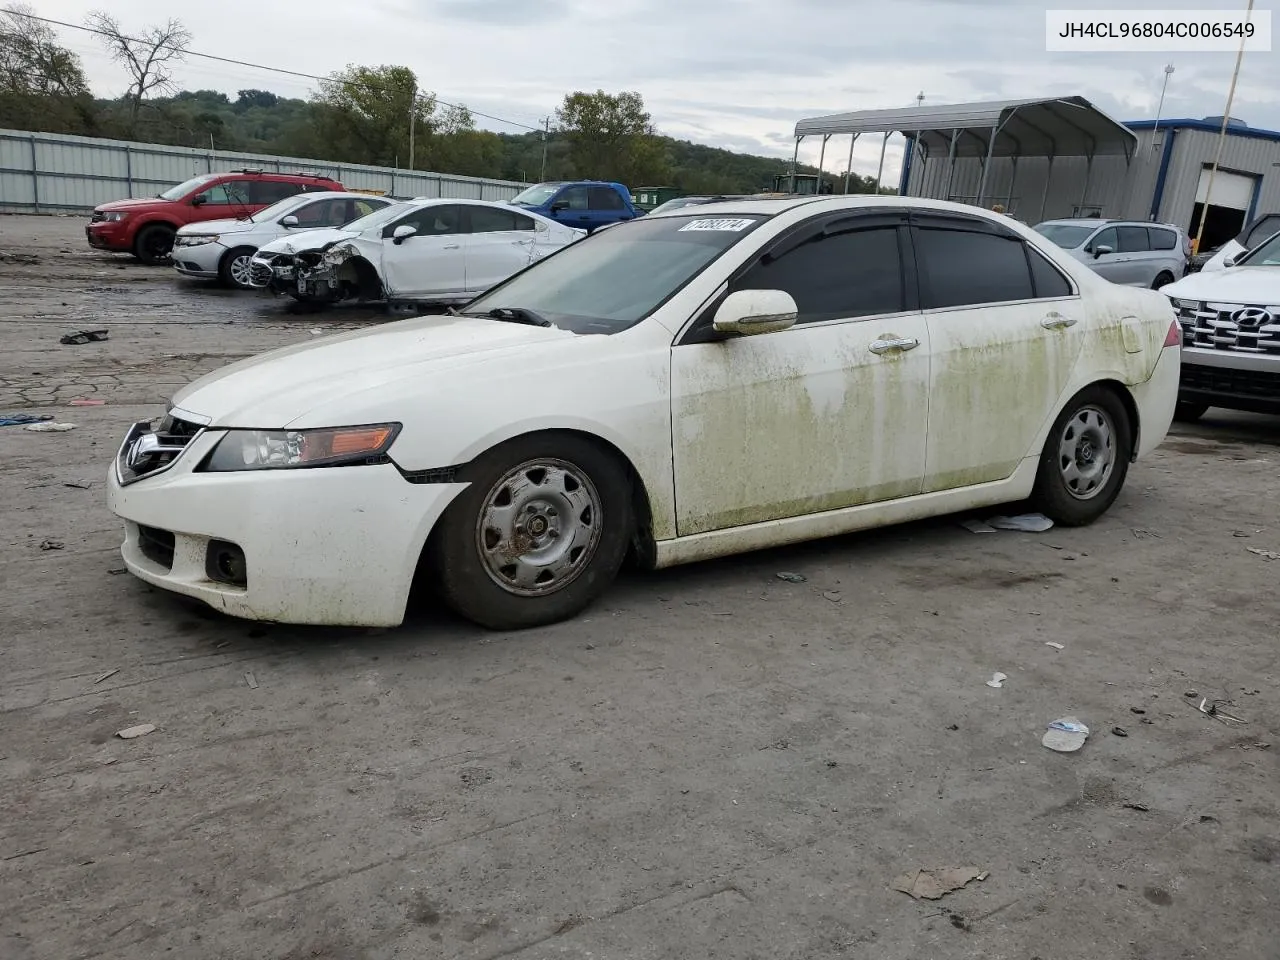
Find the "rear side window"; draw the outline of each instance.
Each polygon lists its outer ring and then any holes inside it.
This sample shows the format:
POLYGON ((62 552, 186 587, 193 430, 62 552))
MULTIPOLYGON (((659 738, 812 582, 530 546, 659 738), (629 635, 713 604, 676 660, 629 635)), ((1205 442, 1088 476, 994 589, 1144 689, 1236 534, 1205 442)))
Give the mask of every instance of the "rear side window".
POLYGON ((785 252, 775 260, 767 257, 734 284, 734 289, 777 289, 789 293, 796 301, 800 324, 905 311, 904 283, 897 226, 878 226, 821 236, 785 252))
POLYGON ((1042 254, 1029 244, 1024 244, 1030 267, 1033 283, 1035 297, 1040 299, 1072 296, 1072 288, 1070 283, 1060 270, 1047 260, 1042 254))
POLYGON ((608 187, 589 187, 590 205, 592 209, 603 210, 620 210, 626 209, 621 196, 616 189, 608 187))
POLYGON ((468 208, 470 215, 470 233, 477 233, 524 231, 534 230, 534 220, 517 212, 488 207, 474 206, 468 208))
POLYGON ((921 271, 923 307, 935 309, 1033 299, 1035 294, 1028 257, 1022 239, 969 230, 920 227, 915 229, 917 260, 921 271))
POLYGON ((283 181, 253 180, 246 183, 250 202, 256 204, 270 204, 297 194, 303 191, 302 184, 283 181))
POLYGON ((1149 244, 1147 227, 1120 226, 1117 230, 1119 244, 1116 250, 1123 253, 1147 252, 1151 249, 1149 244))
POLYGON ((1173 231, 1156 228, 1148 228, 1151 250, 1172 250, 1176 248, 1177 244, 1177 236, 1173 231))

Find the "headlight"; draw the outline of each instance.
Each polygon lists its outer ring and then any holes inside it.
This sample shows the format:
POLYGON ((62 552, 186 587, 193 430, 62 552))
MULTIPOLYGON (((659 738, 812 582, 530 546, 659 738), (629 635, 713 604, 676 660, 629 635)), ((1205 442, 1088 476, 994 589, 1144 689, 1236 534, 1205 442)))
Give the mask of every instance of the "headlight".
POLYGON ((354 465, 380 462, 401 428, 399 423, 378 424, 293 431, 247 430, 230 430, 217 445, 201 469, 210 472, 218 472, 354 465))
POLYGON ((179 235, 175 240, 175 245, 180 246, 191 246, 202 245, 219 241, 219 235, 207 235, 189 234, 187 235, 179 235))
POLYGON ((103 215, 102 220, 106 222, 118 222, 124 220, 128 214, 123 212, 108 212, 103 215))
POLYGON ((1170 298, 1175 308, 1195 311, 1200 309, 1200 302, 1196 301, 1174 298, 1170 298))

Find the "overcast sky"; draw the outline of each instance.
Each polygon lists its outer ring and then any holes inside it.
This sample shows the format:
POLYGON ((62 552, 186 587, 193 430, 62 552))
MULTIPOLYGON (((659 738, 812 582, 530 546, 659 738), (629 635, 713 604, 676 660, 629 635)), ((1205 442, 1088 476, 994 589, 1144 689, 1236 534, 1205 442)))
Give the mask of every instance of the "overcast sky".
MULTIPOLYGON (((921 91, 928 103, 1081 94, 1120 121, 1154 117, 1166 62, 1175 64, 1162 115, 1200 117, 1224 112, 1234 53, 1120 54, 1112 53, 1046 54, 1044 6, 1020 0, 612 0, 310 0, 289 3, 242 0, 163 5, 136 0, 32 0, 38 14, 79 24, 93 7, 108 8, 126 28, 140 29, 172 11, 196 37, 191 50, 313 74, 325 74, 349 64, 406 64, 439 98, 534 127, 572 90, 640 91, 661 133, 741 151, 790 157, 794 124, 800 118, 843 111, 912 105, 921 91)), ((1280 130, 1280 54, 1246 54, 1232 114, 1253 126, 1280 130)), ((312 85, 296 78, 192 57, 177 73, 182 86, 227 91, 255 87, 290 96, 306 96, 312 85)), ((127 84, 123 71, 107 59, 93 35, 60 29, 62 40, 80 55, 96 93, 118 95, 127 84)), ((881 149, 877 137, 858 141, 854 169, 874 174, 881 149)), ((843 169, 847 139, 828 145, 826 169, 843 169)), ((884 179, 895 182, 902 150, 891 140, 884 179)), ((1127 9, 1170 9, 1174 1, 1115 0, 1127 9)), ((1243 9, 1244 3, 1200 0, 1186 9, 1243 9)), ((805 141, 802 159, 817 162, 817 141, 805 141)), ((489 129, 515 131, 521 127, 480 120, 489 129)), ((1089 5, 1058 2, 1053 8, 1089 5)))

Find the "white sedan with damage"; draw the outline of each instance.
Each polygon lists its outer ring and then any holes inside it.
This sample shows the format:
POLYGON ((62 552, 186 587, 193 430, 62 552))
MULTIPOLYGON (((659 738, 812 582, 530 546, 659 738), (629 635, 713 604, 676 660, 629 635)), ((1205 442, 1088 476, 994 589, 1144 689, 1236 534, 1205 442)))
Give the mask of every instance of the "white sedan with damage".
POLYGON ((1169 430, 1179 388, 1180 336, 1171 305, 1161 293, 1112 285, 1028 228, 974 207, 913 198, 822 197, 730 202, 641 218, 572 244, 447 316, 411 319, 308 342, 223 367, 178 392, 162 419, 134 424, 109 471, 108 504, 125 524, 124 561, 135 576, 240 617, 299 624, 399 625, 415 580, 431 585, 459 613, 493 629, 529 627, 573 616, 605 591, 627 556, 660 567, 1029 498, 1060 525, 1088 525, 1116 500, 1131 462, 1155 449, 1169 430))
POLYGON ((464 302, 546 256, 586 236, 586 231, 566 227, 540 215, 497 202, 421 198, 381 210, 337 229, 311 231, 261 246, 252 263, 255 282, 304 302, 332 303, 350 300, 456 304, 464 302))

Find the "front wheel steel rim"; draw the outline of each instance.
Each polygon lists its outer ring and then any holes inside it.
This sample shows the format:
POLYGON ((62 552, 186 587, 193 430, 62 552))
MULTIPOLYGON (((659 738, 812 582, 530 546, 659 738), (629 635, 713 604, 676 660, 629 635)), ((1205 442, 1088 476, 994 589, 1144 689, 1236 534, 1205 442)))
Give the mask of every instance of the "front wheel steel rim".
POLYGON ((487 492, 476 525, 476 545, 487 574, 504 592, 523 597, 544 596, 564 588, 581 574, 595 554, 601 538, 603 519, 600 497, 590 478, 576 465, 556 459, 534 459, 507 471, 487 492))
POLYGON ((1096 406, 1085 406, 1076 411, 1064 426, 1060 438, 1058 454, 1058 464, 1066 491, 1077 500, 1090 500, 1104 489, 1113 471, 1115 462, 1115 432, 1109 414, 1096 406))

